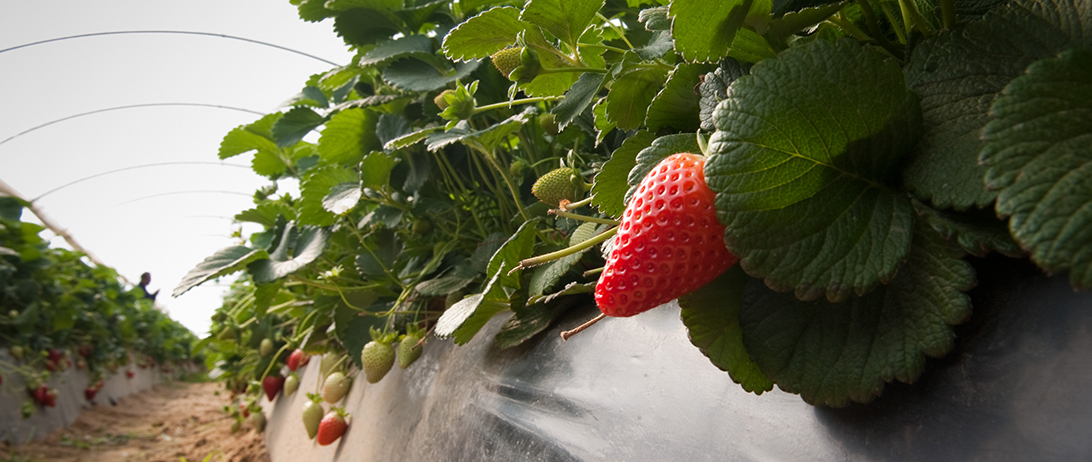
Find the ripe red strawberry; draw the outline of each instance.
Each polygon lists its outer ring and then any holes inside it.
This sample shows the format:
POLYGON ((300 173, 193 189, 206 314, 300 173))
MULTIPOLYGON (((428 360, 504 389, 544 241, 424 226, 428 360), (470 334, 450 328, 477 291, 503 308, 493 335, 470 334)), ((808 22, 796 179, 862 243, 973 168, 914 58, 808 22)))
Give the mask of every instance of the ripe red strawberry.
POLYGON ((246 418, 250 416, 249 408, 246 403, 240 403, 239 407, 244 418, 246 418))
POLYGON ((269 400, 273 401, 283 386, 284 382, 284 377, 277 375, 266 376, 263 380, 262 386, 269 400))
POLYGON ((97 393, 98 389, 94 387, 89 387, 84 390, 85 397, 88 401, 92 401, 95 397, 97 393))
POLYGON ((290 371, 295 371, 301 366, 306 365, 309 361, 309 357, 300 349, 296 349, 287 357, 286 364, 290 371))
POLYGON ((135 372, 131 370, 127 370, 126 373, 127 378, 131 379, 132 378, 135 376, 135 372))
POLYGON ((642 181, 636 193, 626 208, 609 258, 595 290, 595 299, 602 312, 608 316, 625 317, 641 313, 702 287, 736 263, 738 258, 728 252, 723 241, 724 226, 718 222, 714 208, 714 194, 706 185, 703 174, 704 156, 680 152, 663 159, 642 181))
POLYGON ((317 435, 317 441, 319 445, 329 445, 341 437, 347 429, 348 424, 346 420, 347 414, 343 408, 334 408, 324 416, 319 425, 317 435))
POLYGON ((310 393, 308 395, 309 401, 304 406, 302 413, 302 419, 309 438, 314 439, 318 431, 320 424, 325 412, 322 407, 322 398, 316 394, 310 393))

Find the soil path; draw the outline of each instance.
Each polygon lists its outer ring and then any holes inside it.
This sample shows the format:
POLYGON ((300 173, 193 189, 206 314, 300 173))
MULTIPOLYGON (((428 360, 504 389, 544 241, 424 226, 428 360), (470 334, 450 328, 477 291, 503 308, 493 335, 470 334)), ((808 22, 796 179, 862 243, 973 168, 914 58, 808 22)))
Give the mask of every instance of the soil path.
POLYGON ((107 403, 85 411, 73 426, 58 431, 41 441, 13 448, 5 447, 0 454, 0 461, 7 455, 13 460, 81 462, 160 461, 178 462, 183 458, 189 462, 199 462, 210 456, 209 461, 254 462, 269 462, 264 439, 246 426, 234 435, 229 429, 234 421, 221 409, 227 403, 226 394, 217 395, 218 385, 214 383, 191 384, 176 382, 121 399, 115 407, 107 403))

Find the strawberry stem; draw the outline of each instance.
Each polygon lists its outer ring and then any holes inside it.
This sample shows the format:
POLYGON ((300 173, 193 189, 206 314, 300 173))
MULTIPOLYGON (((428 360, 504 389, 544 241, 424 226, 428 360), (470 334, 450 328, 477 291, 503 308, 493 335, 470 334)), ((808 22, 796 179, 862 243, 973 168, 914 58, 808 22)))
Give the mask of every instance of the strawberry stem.
POLYGON ((614 227, 599 234, 579 244, 557 251, 523 260, 512 271, 533 267, 585 250, 604 241, 617 233, 618 228, 614 227))
POLYGON ((474 113, 475 115, 493 109, 510 108, 514 105, 551 101, 562 98, 558 96, 549 96, 547 97, 541 97, 527 98, 502 102, 479 107, 475 108, 474 113))
POLYGON ((595 223, 606 224, 616 226, 620 224, 620 222, 616 220, 607 219, 588 216, 581 215, 560 210, 561 209, 551 209, 547 212, 561 217, 570 218, 575 220, 595 223))
POLYGON ((594 318, 575 328, 567 331, 563 331, 560 335, 563 340, 566 341, 573 336, 583 331, 601 320, 606 317, 606 314, 600 314, 594 318))
POLYGON ((605 267, 601 267, 597 268, 588 270, 583 273, 583 277, 587 277, 593 275, 602 273, 604 271, 605 267))
POLYGON ((593 198, 589 197, 582 200, 576 202, 564 203, 558 208, 564 211, 567 211, 573 209, 579 208, 590 204, 593 198))

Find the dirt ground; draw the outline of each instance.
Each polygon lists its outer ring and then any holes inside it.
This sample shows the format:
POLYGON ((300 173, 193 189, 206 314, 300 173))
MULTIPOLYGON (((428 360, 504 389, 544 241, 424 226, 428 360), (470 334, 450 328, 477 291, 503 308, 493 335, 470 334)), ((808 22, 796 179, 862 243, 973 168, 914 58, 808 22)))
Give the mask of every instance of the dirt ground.
POLYGON ((66 462, 177 461, 199 462, 210 456, 209 461, 254 462, 270 461, 263 438, 245 425, 236 435, 229 431, 233 421, 221 408, 227 403, 226 394, 214 395, 219 388, 215 383, 188 383, 176 382, 121 399, 116 406, 100 405, 84 412, 73 426, 58 431, 43 440, 18 447, 0 446, 0 461, 61 461, 66 462))

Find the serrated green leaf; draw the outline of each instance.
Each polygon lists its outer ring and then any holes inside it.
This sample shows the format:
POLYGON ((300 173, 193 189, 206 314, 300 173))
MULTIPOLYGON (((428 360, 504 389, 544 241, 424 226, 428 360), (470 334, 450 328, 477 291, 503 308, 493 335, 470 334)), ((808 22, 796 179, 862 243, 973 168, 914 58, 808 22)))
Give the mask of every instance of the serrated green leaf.
POLYGON ((498 348, 505 349, 520 345, 548 328, 557 319, 575 305, 576 297, 565 297, 544 305, 536 305, 536 309, 530 310, 525 313, 517 313, 507 320, 495 337, 495 341, 498 348))
POLYGON ((490 152, 510 135, 532 119, 537 111, 535 107, 529 106, 522 112, 480 131, 472 131, 464 121, 443 133, 434 133, 427 136, 428 142, 427 149, 434 151, 457 141, 470 145, 476 145, 486 152, 490 152))
POLYGON ((234 220, 240 222, 249 222, 258 223, 267 228, 273 227, 276 219, 279 215, 284 216, 291 220, 295 218, 295 213, 289 205, 279 202, 265 202, 258 205, 254 208, 243 211, 234 216, 234 220))
POLYGON ((335 185, 323 199, 322 204, 324 209, 336 215, 344 215, 353 209, 359 201, 362 194, 361 189, 361 184, 358 182, 348 182, 335 185))
POLYGON ((298 221, 300 225, 309 225, 328 226, 334 223, 336 216, 328 211, 323 206, 323 200, 336 185, 343 183, 359 183, 359 177, 353 170, 336 166, 325 166, 312 169, 301 183, 301 197, 298 221))
POLYGON ((325 118, 307 107, 297 107, 290 110, 272 126, 272 135, 278 147, 288 147, 296 144, 309 132, 320 125, 325 122, 325 118))
POLYGON ((322 90, 318 87, 308 85, 300 93, 282 103, 281 106, 305 106, 323 108, 328 107, 329 102, 322 90))
POLYGON ((563 42, 575 48, 578 39, 589 25, 604 4, 604 0, 529 0, 524 7, 520 16, 520 20, 541 27, 563 42))
POLYGON ((334 30, 349 46, 361 47, 373 44, 378 41, 388 39, 393 35, 401 32, 399 26, 400 20, 388 12, 364 8, 355 8, 336 14, 334 22, 334 30))
POLYGON ((674 51, 674 41, 669 31, 655 31, 652 35, 646 45, 642 47, 632 50, 642 59, 648 61, 653 61, 662 58, 669 52, 674 51))
POLYGON ((326 228, 311 226, 302 226, 297 228, 292 222, 285 229, 280 242, 276 249, 269 254, 269 258, 255 261, 247 266, 256 283, 269 283, 294 273, 319 257, 325 248, 330 233, 326 228))
POLYGON ((746 350, 765 375, 785 391, 799 394, 807 403, 836 407, 846 406, 850 401, 865 403, 880 395, 886 382, 893 380, 911 384, 920 376, 927 356, 940 357, 952 348, 955 336, 950 326, 964 321, 971 313, 970 299, 964 292, 975 285, 974 269, 960 257, 964 254, 957 246, 948 243, 925 225, 915 231, 913 247, 894 280, 862 297, 855 297, 836 305, 825 301, 802 302, 787 294, 773 292, 753 280, 745 289, 739 318, 746 350))
POLYGON ((625 140, 620 147, 613 152, 610 158, 595 177, 591 191, 592 195, 592 204, 597 207, 600 212, 615 218, 621 217, 624 211, 626 194, 629 189, 628 179, 629 173, 636 164, 636 156, 642 150, 650 146, 655 139, 655 134, 642 130, 625 140))
POLYGON ((717 2, 687 1, 676 0, 671 3, 669 15, 672 19, 672 32, 675 42, 675 47, 685 60, 692 62, 717 62, 725 57, 737 33, 744 23, 752 6, 763 2, 747 0, 729 0, 717 2))
POLYGON ((595 145, 597 146, 603 141, 607 134, 611 132, 615 127, 614 123, 610 121, 606 115, 607 98, 603 96, 593 107, 594 124, 596 139, 595 145))
POLYGON ((667 78, 667 69, 654 62, 642 61, 635 53, 627 53, 623 59, 620 71, 616 74, 606 99, 606 116, 614 125, 623 130, 637 129, 643 125, 649 106, 656 94, 663 86, 667 78))
POLYGON ((777 43, 784 43, 786 39, 823 21, 840 10, 847 1, 839 0, 828 4, 805 8, 786 13, 781 17, 770 21, 766 34, 772 40, 777 43))
POLYGON ((494 7, 479 14, 460 24, 445 36, 442 49, 445 55, 451 59, 461 61, 485 58, 506 47, 516 42, 517 35, 525 30, 528 25, 519 19, 520 10, 512 7, 494 7))
POLYGON ((343 110, 330 118, 322 132, 318 145, 318 152, 324 162, 334 164, 355 164, 361 161, 364 155, 369 152, 380 149, 381 145, 375 131, 379 115, 369 109, 356 108, 343 110))
POLYGON ((841 3, 845 0, 774 0, 773 3, 772 12, 776 15, 781 15, 809 8, 820 7, 827 4, 841 3))
POLYGON ((299 16, 302 20, 310 22, 317 22, 329 17, 333 16, 337 13, 324 7, 327 0, 301 0, 297 6, 299 16))
POLYGON ((255 154, 251 162, 252 171, 258 174, 272 178, 276 178, 283 174, 287 169, 288 165, 285 160, 281 157, 279 152, 263 150, 259 150, 255 154))
POLYGON ((580 76, 575 84, 566 92, 564 97, 551 111, 555 116, 555 120, 560 129, 564 129, 590 105, 595 98, 603 84, 606 74, 600 73, 585 73, 580 76))
POLYGON ((411 132, 413 128, 403 114, 382 114, 376 126, 376 135, 382 145, 386 148, 387 144, 391 141, 399 138, 411 132))
POLYGON ((728 57, 735 58, 741 62, 750 63, 756 63, 763 60, 776 57, 777 53, 772 49, 767 41, 761 36, 749 29, 743 28, 738 31, 731 47, 728 52, 728 57))
POLYGON ((225 159, 254 150, 273 152, 277 152, 277 146, 273 139, 272 127, 285 114, 278 112, 269 114, 250 124, 240 126, 230 131, 221 142, 218 155, 220 159, 225 159))
POLYGON ((912 200, 913 205, 917 213, 942 236, 948 240, 954 240, 965 252, 982 258, 991 251, 997 251, 1003 255, 1015 258, 1023 257, 1025 253, 1011 237, 1005 223, 998 219, 992 211, 975 209, 961 212, 936 210, 916 200, 912 200))
POLYGON ((749 73, 751 64, 742 64, 734 58, 729 57, 724 59, 716 70, 706 74, 704 81, 700 84, 699 115, 701 122, 700 129, 711 132, 715 130, 713 114, 717 104, 727 98, 727 88, 740 77, 749 73))
POLYGON ((382 151, 377 151, 369 154, 364 158, 361 164, 361 183, 363 187, 370 188, 378 190, 386 188, 389 182, 390 173, 400 160, 393 156, 382 151))
POLYGON ((680 63, 671 71, 666 82, 661 90, 656 95, 649 106, 645 121, 648 130, 655 132, 667 126, 682 132, 696 132, 700 126, 699 110, 699 95, 695 94, 695 88, 700 82, 700 77, 711 69, 710 65, 680 63))
POLYGON ((244 269, 253 262, 270 258, 267 251, 259 249, 253 249, 243 246, 232 246, 218 251, 204 260, 186 274, 173 291, 172 296, 177 297, 194 287, 208 280, 231 274, 244 269))
POLYGON ((453 71, 446 71, 442 72, 430 64, 415 58, 407 58, 396 61, 383 70, 382 75, 384 80, 399 89, 422 92, 434 91, 443 88, 458 79, 466 79, 478 66, 481 61, 473 60, 465 62, 455 63, 453 71))
POLYGON ((391 151, 404 148, 417 143, 424 139, 431 133, 438 130, 443 129, 443 126, 436 126, 419 130, 388 141, 384 146, 385 150, 391 151))
POLYGON ((929 201, 936 207, 962 209, 973 206, 985 207, 995 199, 996 193, 984 187, 985 167, 978 164, 978 154, 983 146, 980 135, 988 120, 988 111, 996 95, 1014 78, 1020 76, 1033 61, 1049 57, 1074 46, 1092 47, 1092 36, 1085 31, 1092 29, 1092 2, 1085 0, 1016 0, 1003 7, 992 10, 979 20, 968 23, 964 29, 950 32, 943 31, 916 46, 909 60, 906 73, 911 87, 921 98, 925 130, 923 139, 903 171, 903 183, 916 195, 929 201))
POLYGON ((373 233, 368 242, 368 248, 361 251, 355 259, 356 266, 362 275, 374 278, 384 278, 388 277, 387 271, 392 271, 396 260, 403 249, 403 245, 398 236, 389 230, 380 230, 373 233))
POLYGON ((256 284, 254 295, 254 307, 257 318, 264 317, 283 284, 283 280, 278 280, 272 283, 262 284, 256 284))
POLYGON ((432 48, 432 38, 422 35, 409 35, 385 42, 380 43, 363 55, 358 61, 358 66, 365 67, 383 64, 392 60, 403 57, 417 55, 431 55, 433 51, 432 48))
POLYGON ((401 9, 403 6, 403 0, 328 0, 325 5, 327 9, 338 11, 343 11, 355 8, 367 8, 376 10, 387 11, 401 9))
POLYGON ((658 165, 660 161, 669 156, 678 153, 688 153, 701 154, 701 150, 694 133, 670 135, 656 138, 650 146, 642 150, 637 154, 635 164, 628 174, 627 179, 629 187, 625 195, 625 203, 628 203, 638 188, 641 181, 658 165))
POLYGON ((442 338, 451 337, 456 344, 463 345, 470 341, 473 337, 484 325, 490 319, 495 315, 507 309, 508 305, 502 301, 486 299, 483 293, 479 293, 460 300, 445 311, 438 320, 435 329, 435 335, 442 338))
POLYGON ((729 373, 730 377, 746 391, 760 395, 764 392, 772 390, 773 384, 750 358, 743 344, 742 331, 739 324, 739 311, 744 288, 750 279, 737 265, 701 288, 678 299, 683 323, 687 327, 689 340, 695 346, 718 368, 729 373))
POLYGON ((1026 74, 1011 81, 990 109, 990 120, 983 133, 982 163, 987 169, 986 181, 988 186, 999 191, 996 209, 1003 216, 1010 216, 1009 227, 1013 236, 1039 266, 1051 272, 1069 271, 1070 281, 1076 289, 1092 289, 1092 150, 1092 49, 1078 48, 1061 53, 1058 57, 1037 61, 1027 69, 1026 74))
POLYGON ((457 292, 469 285, 479 274, 468 266, 457 266, 449 273, 437 278, 420 283, 414 288, 418 293, 425 296, 449 295, 457 292))
POLYGON ((774 290, 791 291, 805 301, 824 295, 831 301, 843 300, 853 293, 862 294, 893 277, 898 263, 909 249, 913 212, 907 196, 884 184, 902 157, 918 140, 921 122, 917 99, 906 87, 898 64, 876 51, 846 39, 835 42, 817 41, 782 53, 777 59, 765 60, 731 85, 728 98, 718 105, 714 118, 718 130, 708 143, 712 154, 705 166, 705 177, 716 198, 718 217, 726 227, 725 243, 749 274, 763 279, 774 290))
MULTIPOLYGON (((550 96, 561 96, 575 83, 579 75, 573 72, 563 72, 559 73, 541 73, 529 83, 520 84, 519 87, 526 95, 539 97, 550 96)), ((555 45, 550 41, 546 39, 539 27, 530 27, 524 31, 524 40, 527 46, 536 52, 542 67, 555 69, 574 66, 572 63, 558 55, 555 45)))
POLYGON ((315 300, 316 305, 332 305, 334 329, 333 333, 341 343, 351 360, 357 367, 361 367, 360 357, 364 345, 371 340, 370 332, 372 328, 382 328, 386 323, 386 318, 377 316, 361 315, 360 309, 366 309, 372 306, 379 297, 372 291, 349 291, 344 294, 352 306, 345 303, 340 296, 332 297, 320 297, 315 300))
POLYGON ((485 275, 501 287, 517 289, 521 287, 519 277, 523 270, 510 271, 518 266, 520 261, 532 257, 539 218, 532 218, 531 220, 525 221, 515 233, 507 239, 490 259, 485 275))

